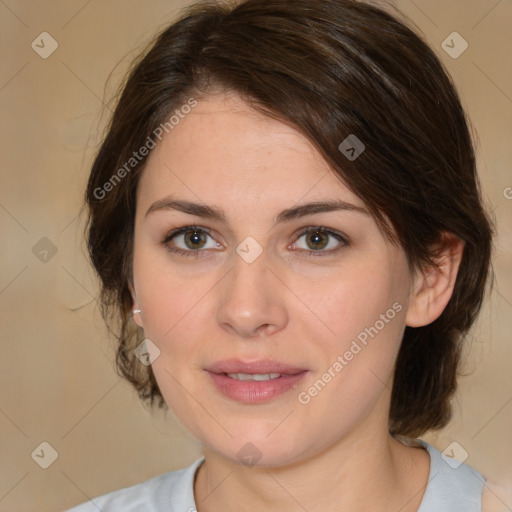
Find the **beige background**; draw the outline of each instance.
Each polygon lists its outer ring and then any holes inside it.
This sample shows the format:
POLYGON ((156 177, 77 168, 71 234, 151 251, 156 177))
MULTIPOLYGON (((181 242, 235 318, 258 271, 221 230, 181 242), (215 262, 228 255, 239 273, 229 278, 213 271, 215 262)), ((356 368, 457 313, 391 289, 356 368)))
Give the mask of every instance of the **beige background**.
MULTIPOLYGON (((0 86, 1 132, 0 230, 2 238, 0 268, 0 512, 32 511, 49 512, 66 508, 95 496, 188 465, 200 455, 200 447, 169 412, 150 414, 139 402, 134 393, 113 371, 113 344, 106 334, 94 300, 98 289, 87 262, 82 238, 83 220, 78 217, 88 170, 108 108, 101 116, 103 98, 109 99, 136 50, 176 15, 180 7, 191 2, 164 0, 143 1, 56 0, 50 1, 0 0, 1 66, 0 86), (58 452, 58 459, 47 469, 42 469, 30 455, 45 440, 58 452), (45 60, 30 45, 45 30, 58 42, 58 49, 45 60), (42 238, 47 237, 57 249, 56 254, 33 254, 49 246, 42 238), (106 80, 115 67, 109 87, 104 91, 106 80)), ((455 405, 456 415, 447 429, 426 438, 442 450, 455 440, 469 453, 468 462, 504 488, 495 490, 499 510, 512 510, 512 499, 503 489, 512 482, 512 347, 509 340, 512 324, 512 197, 511 149, 512 131, 511 49, 512 4, 511 0, 400 0, 395 4, 417 24, 452 74, 478 135, 480 173, 487 201, 497 217, 498 233, 495 261, 496 284, 472 337, 467 367, 455 405), (448 56, 440 45, 453 30, 461 34, 470 46, 457 60, 448 56)))

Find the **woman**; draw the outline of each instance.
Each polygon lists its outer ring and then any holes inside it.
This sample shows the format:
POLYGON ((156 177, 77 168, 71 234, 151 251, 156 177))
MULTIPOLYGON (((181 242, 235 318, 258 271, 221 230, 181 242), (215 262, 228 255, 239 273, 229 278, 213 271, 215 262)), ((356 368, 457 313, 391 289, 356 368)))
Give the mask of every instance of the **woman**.
POLYGON ((88 244, 92 262, 101 280, 104 317, 119 316, 117 366, 145 401, 169 407, 202 444, 205 456, 188 467, 106 495, 72 509, 76 512, 144 510, 157 511, 303 510, 480 511, 485 479, 470 466, 455 464, 417 437, 448 422, 462 343, 481 306, 489 270, 492 228, 481 201, 472 143, 457 93, 437 57, 415 33, 381 9, 351 0, 250 0, 233 5, 198 4, 160 35, 132 69, 91 172, 86 197, 90 213, 88 244))

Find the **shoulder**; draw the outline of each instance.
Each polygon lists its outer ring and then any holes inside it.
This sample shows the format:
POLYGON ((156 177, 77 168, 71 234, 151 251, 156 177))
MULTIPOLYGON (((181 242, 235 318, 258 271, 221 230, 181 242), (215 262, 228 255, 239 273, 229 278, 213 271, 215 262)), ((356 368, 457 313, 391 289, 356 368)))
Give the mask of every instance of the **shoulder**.
POLYGON ((92 499, 68 510, 67 512, 96 512, 100 510, 104 512, 133 512, 143 510, 147 512, 158 512, 166 510, 186 510, 195 508, 193 493, 193 484, 195 472, 205 458, 200 458, 187 468, 166 473, 153 478, 139 484, 114 491, 92 499))
POLYGON ((418 512, 482 512, 482 495, 486 480, 480 473, 470 466, 456 460, 453 453, 441 453, 434 447, 422 441, 430 456, 430 469, 429 478, 421 506, 418 512))

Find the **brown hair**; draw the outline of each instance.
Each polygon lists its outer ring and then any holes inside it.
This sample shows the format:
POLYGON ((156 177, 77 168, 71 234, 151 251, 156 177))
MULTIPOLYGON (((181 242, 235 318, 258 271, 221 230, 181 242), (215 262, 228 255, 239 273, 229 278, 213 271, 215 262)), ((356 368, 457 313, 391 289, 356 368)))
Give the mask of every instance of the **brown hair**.
POLYGON ((446 231, 454 234, 466 243, 452 298, 439 318, 426 327, 406 328, 396 364, 390 411, 390 433, 416 437, 427 430, 444 426, 449 419, 463 339, 480 309, 490 268, 492 225, 482 205, 471 137, 461 103, 447 72, 428 45, 402 22, 377 7, 351 0, 249 0, 232 5, 204 2, 195 5, 158 36, 132 67, 91 172, 85 197, 89 212, 87 240, 91 259, 101 281, 101 313, 119 341, 116 360, 118 371, 134 385, 142 399, 166 406, 151 369, 141 364, 134 355, 139 333, 131 319, 132 298, 130 292, 136 190, 147 156, 127 171, 126 163, 169 117, 193 95, 199 99, 217 89, 236 92, 257 110, 291 125, 309 138, 342 182, 364 201, 381 229, 392 242, 402 246, 412 267, 435 264, 433 248, 446 231), (348 159, 338 147, 351 133, 363 142, 366 149, 357 159, 348 159))

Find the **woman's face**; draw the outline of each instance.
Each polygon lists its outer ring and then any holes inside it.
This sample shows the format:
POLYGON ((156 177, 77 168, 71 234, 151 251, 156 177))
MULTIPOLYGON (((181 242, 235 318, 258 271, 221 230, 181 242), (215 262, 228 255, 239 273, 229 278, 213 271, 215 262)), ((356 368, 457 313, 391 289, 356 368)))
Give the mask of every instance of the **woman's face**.
POLYGON ((134 247, 134 305, 143 311, 134 318, 161 353, 153 362, 153 370, 166 401, 179 419, 203 444, 235 462, 256 461, 264 465, 286 465, 321 452, 357 432, 386 432, 393 365, 404 329, 412 281, 404 252, 386 241, 361 200, 340 182, 310 143, 294 129, 251 110, 237 95, 218 95, 199 102, 152 151, 138 187, 134 247), (172 237, 169 233, 189 227, 172 237))

